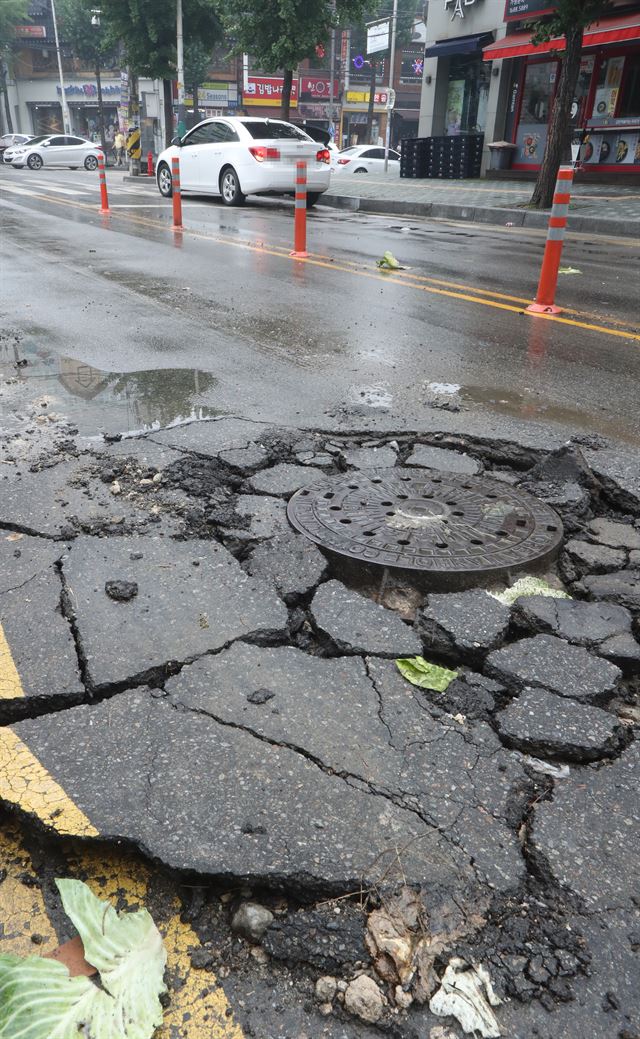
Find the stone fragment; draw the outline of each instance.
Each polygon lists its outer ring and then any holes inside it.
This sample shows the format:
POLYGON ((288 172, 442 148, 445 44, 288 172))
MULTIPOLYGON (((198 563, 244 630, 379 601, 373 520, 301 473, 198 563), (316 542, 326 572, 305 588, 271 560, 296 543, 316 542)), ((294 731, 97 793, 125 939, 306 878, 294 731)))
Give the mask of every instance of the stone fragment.
POLYGON ((640 550, 640 531, 631 525, 614 521, 604 518, 596 518, 588 525, 588 532, 594 540, 603 545, 630 550, 640 550))
POLYGON ((401 985, 397 985, 394 990, 394 1000, 397 1006, 401 1009, 408 1009, 413 1002, 413 998, 410 992, 404 990, 401 985))
POLYGON ((519 626, 531 632, 550 633, 576 645, 592 647, 607 639, 631 631, 632 616, 625 608, 612 603, 592 603, 578 600, 560 599, 543 596, 522 597, 515 603, 514 618, 519 626))
POLYGON ((467 475, 477 475, 482 472, 483 466, 479 461, 465 453, 454 450, 423 445, 417 445, 405 464, 411 466, 430 468, 467 475))
POLYGON ((340 908, 340 913, 336 914, 333 906, 327 905, 316 909, 303 909, 276 920, 272 924, 264 936, 264 946, 272 957, 292 964, 301 963, 309 964, 323 970, 336 972, 368 959, 364 938, 365 919, 362 911, 355 906, 345 905, 340 908))
POLYGON ((236 528, 231 525, 223 529, 241 541, 252 540, 262 540, 290 531, 286 513, 286 504, 276 497, 257 495, 240 495, 237 500, 235 510, 241 520, 248 520, 248 527, 240 526, 236 528))
POLYGON ((397 454, 391 447, 374 447, 372 448, 355 448, 344 450, 344 457, 348 466, 359 469, 391 468, 396 465, 397 459, 397 454))
POLYGON ((590 596, 595 600, 616 602, 625 607, 635 614, 640 613, 640 570, 625 570, 614 574, 586 576, 583 581, 583 585, 590 596))
POLYGON ((577 569, 578 573, 606 573, 618 570, 625 566, 626 558, 626 553, 621 550, 577 539, 571 539, 564 545, 564 550, 577 569))
POLYGON ((507 744, 537 756, 584 762, 614 755, 624 740, 624 727, 618 723, 614 716, 596 707, 586 705, 567 698, 562 698, 543 689, 527 688, 503 711, 496 715, 496 722, 499 733, 507 744))
POLYGON ((384 1011, 384 998, 379 988, 371 978, 364 974, 359 976, 349 984, 345 993, 344 1008, 352 1014, 369 1023, 375 1023, 380 1019, 384 1011))
POLYGON ((318 1002, 323 1004, 332 1002, 337 992, 337 978, 330 976, 323 976, 316 981, 315 990, 315 995, 318 1002))
POLYGON ((582 451, 572 444, 566 444, 550 452, 527 473, 527 478, 554 482, 560 484, 569 481, 592 488, 597 486, 597 481, 582 451))
POLYGON ((451 594, 430 594, 425 606, 418 616, 416 626, 425 644, 426 652, 432 650, 455 660, 468 656, 478 657, 498 646, 504 639, 510 620, 510 609, 480 588, 451 594))
POLYGON ((220 452, 219 458, 228 465, 244 473, 256 469, 265 463, 268 458, 268 454, 265 448, 256 444, 251 444, 246 447, 240 448, 233 448, 220 452))
POLYGON ((278 592, 287 603, 294 603, 309 593, 326 575, 328 568, 328 562, 318 547, 306 538, 289 532, 264 542, 254 550, 245 565, 245 569, 251 576, 274 583, 278 592))
POLYGON ((640 674, 640 645, 630 632, 611 637, 600 644, 597 653, 615 664, 626 674, 640 674))
POLYGON ((185 661, 220 648, 233 639, 249 635, 285 633, 288 621, 286 609, 270 585, 246 575, 231 554, 216 542, 195 540, 184 542, 149 537, 77 538, 62 564, 67 587, 68 599, 76 620, 78 634, 91 683, 97 687, 122 682, 177 661, 185 661), (138 594, 124 607, 104 594, 104 587, 116 572, 124 582, 138 584, 138 594))
POLYGON ((601 912, 617 907, 633 911, 638 899, 638 877, 640 873, 640 743, 635 742, 616 761, 588 772, 576 770, 569 779, 556 786, 552 800, 535 804, 529 845, 540 869, 557 883, 585 901, 587 910, 601 912))
POLYGON ((256 493, 288 498, 300 488, 312 485, 322 479, 323 473, 315 468, 283 463, 260 471, 250 478, 249 485, 256 493))
POLYGON ((495 651, 488 656, 486 663, 486 673, 516 690, 529 685, 541 686, 563 696, 586 702, 593 702, 605 699, 614 692, 621 673, 617 667, 593 655, 582 647, 574 646, 554 636, 548 635, 538 635, 532 638, 524 639, 495 651))
POLYGON ((133 599, 138 593, 139 588, 137 582, 133 581, 111 580, 105 581, 105 592, 113 601, 127 602, 133 599))
POLYGON ((398 615, 348 589, 338 581, 331 580, 319 588, 311 603, 312 618, 319 631, 327 636, 343 652, 399 657, 421 655, 422 645, 416 633, 401 620, 398 615))
POLYGON ((232 917, 231 924, 232 930, 251 942, 258 943, 274 918, 273 913, 265 907, 257 903, 251 902, 242 903, 232 917))
POLYGON ((445 692, 438 697, 438 706, 453 716, 459 713, 463 715, 468 719, 487 719, 494 712, 496 705, 505 695, 505 688, 497 682, 480 674, 476 674, 472 672, 461 672, 457 678, 452 681, 445 692))

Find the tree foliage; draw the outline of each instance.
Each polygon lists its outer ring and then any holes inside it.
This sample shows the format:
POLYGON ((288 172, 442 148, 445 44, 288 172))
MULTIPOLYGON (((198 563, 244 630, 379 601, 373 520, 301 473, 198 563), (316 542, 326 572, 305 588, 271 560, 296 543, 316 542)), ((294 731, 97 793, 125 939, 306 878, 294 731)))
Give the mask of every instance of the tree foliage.
POLYGON ((549 208, 552 202, 555 184, 560 164, 571 159, 571 109, 579 76, 584 30, 589 24, 604 14, 611 7, 610 0, 556 0, 555 9, 551 16, 529 23, 533 31, 532 41, 537 44, 559 37, 564 37, 565 43, 555 98, 550 118, 545 150, 531 201, 532 205, 542 208, 549 208))
MULTIPOLYGON (((101 17, 111 41, 122 46, 127 64, 138 73, 161 79, 173 78, 176 68, 176 9, 174 3, 163 4, 153 0, 109 0, 103 5, 101 17)), ((199 40, 203 46, 213 47, 221 35, 221 24, 216 9, 215 0, 184 0, 183 15, 185 46, 191 40, 199 40)))
POLYGON ((29 21, 28 11, 29 5, 29 0, 3 0, 0 3, 0 50, 5 51, 15 36, 15 26, 20 23, 29 21))
POLYGON ((101 14, 97 23, 94 23, 96 7, 96 0, 58 0, 56 7, 58 18, 60 35, 70 47, 74 55, 90 63, 95 67, 107 54, 113 51, 113 43, 108 38, 103 27, 101 14))

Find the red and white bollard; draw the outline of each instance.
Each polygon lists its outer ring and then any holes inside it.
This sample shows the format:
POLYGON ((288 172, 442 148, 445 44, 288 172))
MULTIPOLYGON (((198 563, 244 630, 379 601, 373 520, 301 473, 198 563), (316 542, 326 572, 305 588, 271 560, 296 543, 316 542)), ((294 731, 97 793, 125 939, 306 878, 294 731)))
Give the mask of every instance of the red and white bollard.
POLYGON ((153 176, 154 170, 153 159, 153 155, 151 151, 149 151, 147 157, 147 176, 153 176))
POLYGON ((101 200, 101 204, 100 213, 110 213, 109 207, 105 171, 105 161, 103 156, 98 156, 98 165, 101 200))
POLYGON ((303 258, 308 256, 306 249, 307 190, 307 161, 297 161, 296 167, 295 206, 294 229, 294 250, 290 256, 303 258))
POLYGON ((182 219, 182 209, 180 179, 179 158, 175 155, 171 160, 172 186, 173 220, 172 228, 175 230, 183 230, 182 219))
POLYGON ((568 215, 574 172, 573 166, 561 166, 558 174, 548 228, 548 232, 535 302, 526 308, 528 314, 560 314, 563 308, 556 306, 554 301, 568 215))

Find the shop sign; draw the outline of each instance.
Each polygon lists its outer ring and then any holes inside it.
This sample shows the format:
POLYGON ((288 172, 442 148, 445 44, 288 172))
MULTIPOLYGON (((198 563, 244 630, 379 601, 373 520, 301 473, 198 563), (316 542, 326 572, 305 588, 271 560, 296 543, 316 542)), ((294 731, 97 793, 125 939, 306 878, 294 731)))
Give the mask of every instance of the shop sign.
POLYGON ((506 4, 504 18, 505 21, 518 20, 526 17, 531 18, 536 18, 549 13, 555 9, 556 3, 551 0, 506 0, 506 4))
MULTIPOLYGON (((267 106, 277 105, 281 102, 284 82, 283 77, 262 77, 250 76, 244 93, 244 99, 247 104, 267 106)), ((298 93, 298 82, 293 79, 291 89, 291 107, 297 107, 298 93)))
POLYGON ((17 37, 28 38, 38 38, 43 39, 47 37, 46 27, 38 25, 18 25, 14 27, 14 32, 17 37))
MULTIPOLYGON (((65 86, 65 97, 78 97, 97 98, 98 94, 96 83, 84 83, 82 84, 70 84, 65 86)), ((103 97, 120 99, 120 84, 102 84, 102 91, 103 97)), ((62 94, 59 84, 57 88, 58 95, 62 94)))
POLYGON ((452 22, 456 16, 464 20, 465 14, 465 9, 474 6, 477 0, 444 0, 445 11, 452 10, 451 18, 452 22))
MULTIPOLYGON (((199 106, 225 107, 237 104, 238 94, 236 83, 212 82, 205 82, 198 88, 198 100, 199 106)), ((190 99, 191 106, 193 103, 193 91, 188 91, 186 95, 186 102, 188 108, 190 99)))
MULTIPOLYGON (((322 101, 329 100, 330 96, 330 79, 324 76, 305 75, 301 75, 299 83, 299 100, 304 101, 322 101)), ((333 94, 335 100, 339 97, 339 81, 334 79, 333 94)))
MULTIPOLYGON (((347 103, 356 104, 368 104, 369 100, 369 91, 347 91, 346 98, 347 103)), ((386 105, 388 101, 388 92, 386 91, 374 92, 374 105, 386 105)))
POLYGON ((424 69, 424 52, 419 52, 403 51, 401 65, 401 82, 408 83, 421 81, 424 69))

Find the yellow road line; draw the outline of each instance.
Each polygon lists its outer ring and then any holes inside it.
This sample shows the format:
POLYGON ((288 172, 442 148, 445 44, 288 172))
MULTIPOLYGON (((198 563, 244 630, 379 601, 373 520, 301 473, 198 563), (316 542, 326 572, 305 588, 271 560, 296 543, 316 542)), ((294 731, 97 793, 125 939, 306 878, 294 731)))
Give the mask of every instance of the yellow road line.
POLYGON ((5 634, 1 622, 0 625, 0 699, 14 699, 24 697, 25 693, 5 634))
POLYGON ((0 953, 9 953, 20 956, 50 953, 58 944, 58 940, 47 913, 41 886, 22 883, 24 875, 35 876, 31 858, 22 841, 17 823, 12 818, 3 819, 0 835, 0 869, 4 877, 0 887, 0 922, 1 926, 0 953), (32 936, 37 936, 39 941, 37 945, 32 941, 32 936))
POLYGON ((13 805, 37 819, 60 834, 78 837, 99 837, 99 832, 12 729, 0 727, 0 800, 13 805))
MULTIPOLYGON (((186 228, 176 232, 166 224, 129 213, 125 216, 129 223, 134 223, 170 234, 187 234, 193 238, 203 239, 262 254, 286 259, 293 263, 302 263, 371 279, 383 281, 388 284, 395 279, 387 274, 378 273, 355 269, 338 263, 320 260, 311 255, 304 258, 299 257, 291 258, 290 253, 276 247, 269 248, 208 233, 199 232, 186 228)), ((500 302, 496 298, 484 299, 467 291, 456 291, 429 285, 396 280, 395 284, 432 294, 486 306, 495 309, 521 314, 523 310, 522 306, 514 306, 500 302)), ((619 338, 628 339, 640 342, 640 333, 630 332, 601 325, 558 316, 558 315, 534 315, 557 323, 600 333, 619 338)), ((32 196, 60 205, 85 209, 98 216, 96 206, 45 195, 32 196)), ((113 213, 115 220, 126 214, 113 213)), ((105 216, 103 220, 108 221, 111 217, 105 216)))

